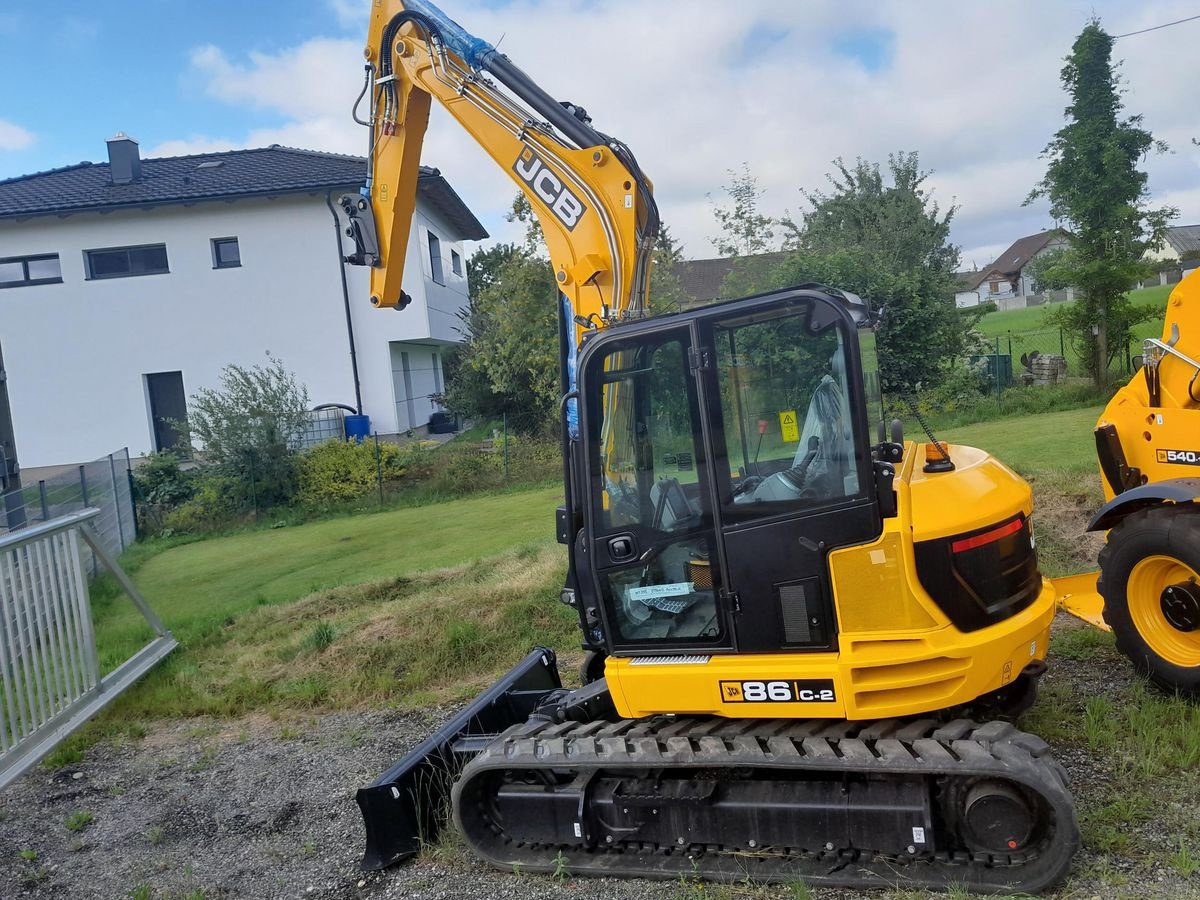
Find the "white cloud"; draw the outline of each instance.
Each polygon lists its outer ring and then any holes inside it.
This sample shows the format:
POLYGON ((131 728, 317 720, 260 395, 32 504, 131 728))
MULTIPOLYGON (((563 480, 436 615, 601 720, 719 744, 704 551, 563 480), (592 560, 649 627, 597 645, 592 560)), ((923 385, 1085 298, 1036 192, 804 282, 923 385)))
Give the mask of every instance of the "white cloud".
POLYGON ((370 11, 370 0, 327 0, 327 5, 334 14, 339 25, 345 29, 356 28, 360 29, 365 33, 366 24, 370 11))
MULTIPOLYGON (((728 170, 747 162, 765 190, 766 213, 800 212, 800 187, 821 187, 834 157, 883 161, 892 150, 918 150, 940 203, 958 202, 953 234, 969 263, 1051 223, 1045 204, 1020 205, 1045 169, 1038 155, 1061 122, 1066 99, 1057 81, 1063 58, 1092 8, 1013 0, 1001 16, 991 7, 940 0, 915 5, 897 0, 871 5, 822 0, 800 4, 742 0, 735 16, 717 0, 610 0, 603 4, 518 0, 498 9, 492 0, 460 0, 452 12, 473 32, 493 42, 555 96, 583 103, 601 130, 627 141, 654 182, 665 220, 691 257, 712 256, 713 220, 707 194, 719 195, 728 170), (833 37, 861 28, 885 29, 895 34, 893 63, 876 73, 832 52, 833 37)), ((255 53, 237 60, 213 45, 192 51, 192 71, 212 97, 281 117, 285 124, 238 135, 167 142, 170 148, 278 143, 362 154, 365 136, 350 120, 350 105, 361 86, 361 36, 340 40, 320 38, 274 53, 255 53)), ((1185 220, 1200 220, 1200 198, 1193 189, 1200 161, 1190 131, 1191 37, 1182 26, 1117 42, 1118 55, 1126 57, 1127 107, 1179 152, 1147 162, 1156 198, 1182 206, 1185 220)), ((434 107, 423 160, 439 167, 497 238, 516 234, 502 219, 516 187, 447 115, 434 107)), ((1183 0, 1149 0, 1132 11, 1118 0, 1097 0, 1097 11, 1115 33, 1182 17, 1183 0)), ((326 0, 336 25, 366 31, 366 0, 326 0)))
POLYGON ((34 134, 21 126, 0 118, 0 151, 7 151, 22 150, 32 146, 35 141, 34 134))

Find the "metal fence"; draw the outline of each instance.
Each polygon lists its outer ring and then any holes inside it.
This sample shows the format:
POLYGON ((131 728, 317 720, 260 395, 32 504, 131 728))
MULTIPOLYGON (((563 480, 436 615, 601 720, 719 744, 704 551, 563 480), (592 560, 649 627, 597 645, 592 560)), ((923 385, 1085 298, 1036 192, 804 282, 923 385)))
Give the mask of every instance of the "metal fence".
MULTIPOLYGON (((130 455, 126 448, 94 461, 70 468, 51 477, 24 484, 21 489, 2 495, 3 507, 7 515, 0 518, 0 534, 15 532, 24 527, 90 508, 99 510, 94 528, 104 547, 114 556, 118 555, 137 539, 136 517, 131 485, 130 455)), ((96 574, 99 564, 88 551, 85 558, 91 573, 96 574)))
POLYGON ((171 652, 177 643, 112 557, 92 525, 101 519, 101 510, 87 509, 0 536, 0 789, 18 777, 171 652), (93 625, 85 563, 85 548, 111 572, 157 635, 153 640, 107 675, 101 676, 93 625))
MULTIPOLYGON (((988 338, 988 349, 970 357, 970 361, 984 372, 993 392, 1025 384, 1053 384, 1066 382, 1070 378, 1087 377, 1087 368, 1082 356, 1085 351, 1074 343, 1061 327, 1020 332, 1009 331, 1002 335, 988 338)), ((1126 345, 1116 349, 1108 363, 1109 379, 1127 378, 1134 370, 1134 359, 1140 342, 1132 340, 1126 345)))

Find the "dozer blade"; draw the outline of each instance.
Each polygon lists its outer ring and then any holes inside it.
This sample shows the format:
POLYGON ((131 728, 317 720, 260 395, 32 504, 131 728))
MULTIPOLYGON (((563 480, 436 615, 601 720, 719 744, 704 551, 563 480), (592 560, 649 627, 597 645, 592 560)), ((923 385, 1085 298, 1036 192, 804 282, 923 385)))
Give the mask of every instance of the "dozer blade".
POLYGON ((449 795, 452 783, 464 763, 486 744, 486 739, 526 720, 546 695, 562 687, 553 650, 538 647, 454 718, 355 795, 366 828, 366 845, 361 867, 368 871, 384 868, 417 854, 422 845, 434 841, 442 823, 448 816, 449 795))
POLYGON ((1054 579, 1052 579, 1056 592, 1058 605, 1071 614, 1093 626, 1106 631, 1112 631, 1103 618, 1103 597, 1098 593, 1096 585, 1098 576, 1097 571, 1054 579))

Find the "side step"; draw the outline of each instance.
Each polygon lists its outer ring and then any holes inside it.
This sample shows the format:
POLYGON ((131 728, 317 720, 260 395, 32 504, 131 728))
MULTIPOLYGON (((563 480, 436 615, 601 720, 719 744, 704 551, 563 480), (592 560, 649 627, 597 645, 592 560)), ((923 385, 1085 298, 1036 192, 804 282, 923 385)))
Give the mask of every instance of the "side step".
POLYGON ((488 743, 478 738, 494 736, 526 720, 547 694, 562 688, 554 653, 540 646, 461 712, 366 787, 358 790, 356 797, 366 828, 366 846, 361 868, 368 871, 381 869, 418 854, 422 844, 436 840, 439 829, 449 814, 448 804, 451 786, 466 758, 488 743), (462 746, 454 747, 465 738, 476 738, 462 746))

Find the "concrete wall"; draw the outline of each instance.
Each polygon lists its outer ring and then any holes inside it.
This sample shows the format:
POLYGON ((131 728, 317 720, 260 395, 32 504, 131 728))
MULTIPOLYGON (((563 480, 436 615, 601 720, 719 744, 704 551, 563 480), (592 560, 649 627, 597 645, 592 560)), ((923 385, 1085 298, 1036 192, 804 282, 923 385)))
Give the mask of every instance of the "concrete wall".
MULTIPOLYGON (((144 375, 180 370, 186 394, 217 385, 223 365, 264 363, 268 353, 282 360, 307 387, 312 403, 355 403, 334 226, 322 194, 269 200, 249 200, 0 223, 0 257, 59 253, 63 283, 0 290, 0 332, 19 457, 24 467, 47 466, 86 461, 125 445, 137 456, 154 448, 144 375), (86 279, 84 250, 166 243, 170 273, 96 280, 86 279), (215 269, 210 239, 237 236, 242 264, 239 268, 215 269)), ((405 341, 441 345, 460 339, 449 320, 466 299, 467 279, 450 273, 451 249, 466 258, 461 244, 450 239, 451 230, 428 210, 420 209, 411 236, 403 284, 415 302, 402 312, 369 307, 366 269, 347 269, 364 409, 382 434, 398 431, 392 344, 405 341), (447 286, 429 284, 426 233, 438 231, 446 259, 447 286)))

